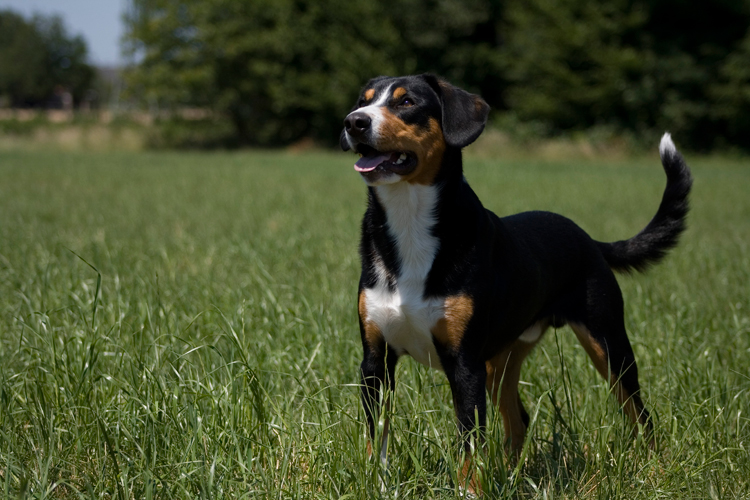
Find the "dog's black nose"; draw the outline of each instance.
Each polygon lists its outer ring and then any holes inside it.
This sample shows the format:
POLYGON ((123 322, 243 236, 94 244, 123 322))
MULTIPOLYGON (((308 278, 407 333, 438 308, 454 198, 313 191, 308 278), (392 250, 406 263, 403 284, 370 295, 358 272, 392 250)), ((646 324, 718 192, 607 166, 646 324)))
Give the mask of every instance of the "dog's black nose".
POLYGON ((370 116, 362 112, 353 112, 346 117, 344 124, 347 132, 352 136, 360 136, 366 132, 370 128, 372 121, 370 116))

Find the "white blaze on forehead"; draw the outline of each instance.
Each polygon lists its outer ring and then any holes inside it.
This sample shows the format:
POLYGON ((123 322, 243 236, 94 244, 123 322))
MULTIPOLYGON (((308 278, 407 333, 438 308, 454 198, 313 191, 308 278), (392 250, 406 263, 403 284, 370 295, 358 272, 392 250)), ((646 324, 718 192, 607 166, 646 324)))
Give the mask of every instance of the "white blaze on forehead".
POLYGON ((391 89, 394 84, 391 84, 383 91, 378 95, 377 100, 366 106, 360 109, 365 109, 374 106, 379 107, 385 105, 389 98, 391 94, 391 89))
MULTIPOLYGON (((391 84, 383 91, 378 95, 376 100, 374 100, 369 104, 351 112, 354 113, 365 113, 371 118, 371 125, 370 127, 373 140, 376 142, 380 135, 380 128, 384 119, 382 108, 388 101, 393 84, 391 84)), ((348 133, 345 134, 351 148, 356 147, 356 141, 353 140, 348 133)))

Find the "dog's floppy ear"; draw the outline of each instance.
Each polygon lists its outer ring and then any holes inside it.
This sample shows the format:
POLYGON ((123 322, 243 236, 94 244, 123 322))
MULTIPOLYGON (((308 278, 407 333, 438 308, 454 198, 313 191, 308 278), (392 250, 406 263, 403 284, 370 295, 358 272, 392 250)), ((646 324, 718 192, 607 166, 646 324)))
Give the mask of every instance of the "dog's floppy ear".
POLYGON ((351 148, 349 143, 346 137, 346 132, 343 128, 340 137, 340 146, 343 151, 349 151, 351 148))
POLYGON ((488 104, 479 96, 465 91, 433 75, 422 75, 440 97, 442 105, 442 125, 445 141, 449 146, 461 148, 467 146, 476 140, 485 128, 490 108, 488 104))

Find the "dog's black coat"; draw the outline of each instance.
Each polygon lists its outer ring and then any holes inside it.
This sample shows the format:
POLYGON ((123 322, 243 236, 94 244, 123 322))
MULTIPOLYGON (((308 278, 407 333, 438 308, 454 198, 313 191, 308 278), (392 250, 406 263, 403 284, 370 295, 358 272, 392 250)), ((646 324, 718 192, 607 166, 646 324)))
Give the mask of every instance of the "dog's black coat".
MULTIPOLYGON (((601 358, 596 360, 597 352, 605 355, 613 386, 619 382, 625 396, 635 402, 634 419, 650 428, 649 416, 641 401, 636 364, 624 327, 622 296, 613 271, 641 271, 660 260, 683 233, 692 179, 684 160, 670 142, 660 151, 668 182, 659 210, 645 229, 631 239, 612 243, 596 242, 568 218, 553 213, 534 211, 501 218, 486 210, 463 177, 461 149, 481 135, 489 109, 482 99, 429 75, 396 78, 380 77, 369 82, 348 118, 341 139, 342 148, 372 155, 376 144, 388 144, 390 137, 374 137, 365 120, 354 126, 358 111, 374 101, 366 98, 367 90, 376 96, 396 88, 404 89, 407 97, 381 99, 387 121, 409 130, 427 130, 431 119, 440 124, 445 146, 430 182, 439 192, 431 233, 440 243, 424 283, 423 298, 467 296, 472 305, 470 318, 451 344, 434 339, 435 348, 452 390, 460 430, 465 433, 475 427, 475 411, 480 428, 484 426, 486 410, 485 384, 489 390, 488 370, 493 359, 519 345, 517 339, 534 324, 559 327, 567 323, 579 326, 582 342, 604 376, 601 358)), ((373 185, 368 186, 368 206, 362 223, 360 296, 384 278, 390 291, 398 286, 403 263, 383 205, 373 185), (381 262, 386 272, 377 273, 373 261, 381 262)), ((363 399, 372 437, 375 433, 374 424, 381 385, 387 378, 392 388, 398 353, 388 345, 377 329, 369 329, 360 307, 360 327, 365 355, 362 365, 363 399)), ((528 416, 521 405, 521 419, 528 425, 528 416)))

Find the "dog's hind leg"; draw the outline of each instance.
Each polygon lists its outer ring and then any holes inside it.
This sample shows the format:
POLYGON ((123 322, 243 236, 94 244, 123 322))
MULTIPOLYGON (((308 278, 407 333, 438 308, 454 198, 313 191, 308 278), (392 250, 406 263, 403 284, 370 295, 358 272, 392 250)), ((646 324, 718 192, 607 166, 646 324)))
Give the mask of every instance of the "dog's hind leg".
POLYGON ((603 279, 590 280, 598 290, 590 290, 586 294, 589 300, 584 321, 568 321, 571 327, 600 374, 608 381, 621 406, 632 422, 643 425, 649 440, 649 444, 653 446, 652 422, 640 396, 640 387, 638 379, 638 371, 633 351, 625 329, 623 317, 623 303, 621 293, 613 274, 603 279))

